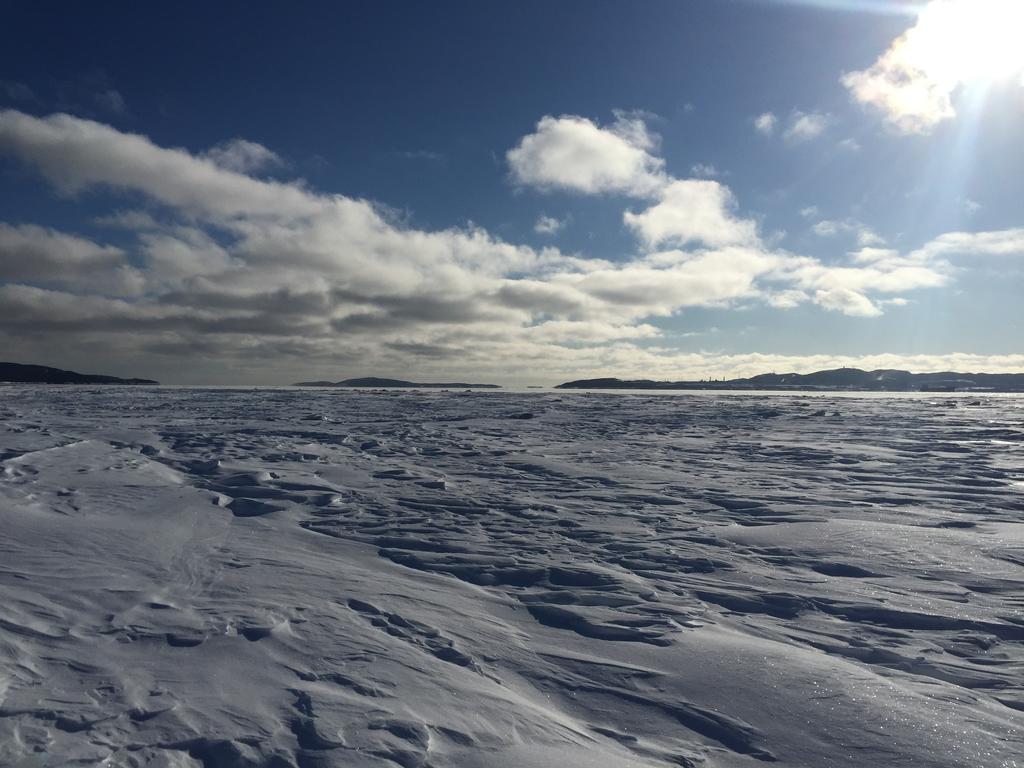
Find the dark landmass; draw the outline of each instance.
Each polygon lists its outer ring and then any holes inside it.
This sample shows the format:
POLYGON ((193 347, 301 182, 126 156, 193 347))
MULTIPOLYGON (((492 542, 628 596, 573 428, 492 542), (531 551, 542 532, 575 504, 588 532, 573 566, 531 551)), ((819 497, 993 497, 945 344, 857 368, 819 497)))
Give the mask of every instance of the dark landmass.
POLYGON ((75 384, 109 384, 132 385, 154 385, 160 383, 153 380, 137 378, 126 379, 112 376, 85 374, 45 366, 20 364, 7 362, 0 362, 0 382, 11 383, 75 384))
POLYGON ((371 377, 363 377, 343 380, 336 382, 323 381, 299 382, 293 386, 320 387, 385 388, 439 388, 454 389, 487 388, 500 388, 500 385, 490 384, 463 383, 459 382, 451 383, 420 383, 401 380, 371 377))
POLYGON ((669 382, 647 380, 623 380, 615 378, 601 378, 570 381, 556 387, 564 389, 717 390, 831 390, 856 391, 925 391, 940 392, 973 391, 1024 392, 1024 373, 1003 373, 997 374, 946 372, 915 374, 905 370, 883 369, 869 371, 853 368, 840 368, 805 374, 789 373, 783 374, 769 373, 747 378, 724 380, 681 381, 669 382))

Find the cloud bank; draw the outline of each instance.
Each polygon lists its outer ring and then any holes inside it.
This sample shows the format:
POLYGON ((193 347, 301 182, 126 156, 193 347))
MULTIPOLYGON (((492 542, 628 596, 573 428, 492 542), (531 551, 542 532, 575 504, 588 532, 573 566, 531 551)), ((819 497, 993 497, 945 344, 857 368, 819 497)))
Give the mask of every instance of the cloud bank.
MULTIPOLYGON (((521 185, 576 194, 620 194, 648 206, 636 212, 624 206, 623 225, 636 234, 639 251, 614 262, 509 243, 476 226, 431 231, 409 228, 371 201, 313 191, 304 182, 257 178, 252 174, 277 163, 273 151, 239 138, 200 153, 155 145, 149 138, 64 114, 41 118, 11 110, 0 112, 0 149, 35 169, 65 198, 103 189, 112 210, 95 222, 120 245, 23 221, 0 224, 0 338, 11 357, 38 361, 39 349, 94 369, 97 360, 139 360, 131 369, 180 381, 288 381, 300 374, 356 372, 486 373, 504 379, 533 380, 605 371, 627 375, 722 375, 721 365, 742 369, 744 357, 682 355, 655 324, 690 307, 767 305, 782 311, 807 303, 855 317, 874 317, 902 293, 947 284, 952 278, 951 258, 1019 250, 1021 232, 951 233, 905 255, 894 251, 838 265, 768 247, 751 219, 741 216, 729 187, 708 179, 677 179, 666 174, 656 138, 637 117, 621 115, 607 128, 579 116, 546 117, 507 154, 514 179, 521 185)), ((555 227, 542 219, 539 231, 555 227)))

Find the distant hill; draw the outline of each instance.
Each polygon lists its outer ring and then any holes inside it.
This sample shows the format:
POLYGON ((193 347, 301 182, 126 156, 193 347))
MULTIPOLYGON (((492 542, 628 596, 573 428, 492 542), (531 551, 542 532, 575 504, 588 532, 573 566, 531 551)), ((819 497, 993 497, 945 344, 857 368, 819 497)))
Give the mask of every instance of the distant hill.
POLYGON ((20 364, 7 362, 0 362, 0 382, 17 383, 74 384, 91 384, 154 385, 160 383, 153 380, 136 378, 126 379, 112 376, 85 374, 45 366, 20 364))
POLYGON ((437 388, 458 389, 481 388, 500 388, 500 385, 492 384, 456 383, 420 383, 394 379, 368 377, 341 380, 337 382, 322 381, 300 382, 293 386, 320 387, 385 388, 437 388))
POLYGON ((915 374, 905 370, 883 369, 868 371, 855 368, 839 368, 805 374, 789 373, 784 374, 768 373, 752 377, 718 381, 683 381, 623 380, 615 378, 597 378, 566 382, 556 387, 563 389, 630 389, 653 390, 693 389, 762 390, 804 390, 885 391, 1024 391, 1024 373, 997 374, 946 372, 915 374))

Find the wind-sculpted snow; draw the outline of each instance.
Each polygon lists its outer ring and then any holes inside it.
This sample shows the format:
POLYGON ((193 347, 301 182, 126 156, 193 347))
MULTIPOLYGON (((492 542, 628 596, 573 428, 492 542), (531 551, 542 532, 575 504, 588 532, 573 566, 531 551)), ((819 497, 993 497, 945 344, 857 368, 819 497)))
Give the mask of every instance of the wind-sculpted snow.
POLYGON ((6 387, 0 395, 0 765, 213 768, 659 766, 1020 766, 1024 746, 1024 398, 859 398, 685 395, 128 389, 6 387))

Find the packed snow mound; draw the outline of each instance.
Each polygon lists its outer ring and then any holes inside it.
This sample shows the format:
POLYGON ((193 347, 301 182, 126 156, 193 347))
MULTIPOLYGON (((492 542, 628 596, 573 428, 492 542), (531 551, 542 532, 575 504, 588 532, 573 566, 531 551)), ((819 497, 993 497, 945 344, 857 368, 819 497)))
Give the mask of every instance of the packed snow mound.
POLYGON ((1024 747, 1024 397, 953 399, 476 393, 75 388, 56 390, 13 387, 0 410, 0 766, 94 765, 205 768, 663 766, 1018 766, 1024 747))

